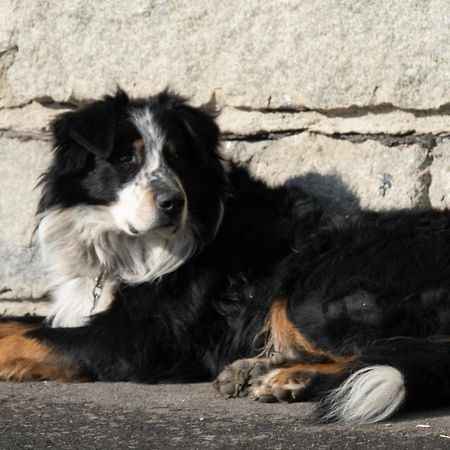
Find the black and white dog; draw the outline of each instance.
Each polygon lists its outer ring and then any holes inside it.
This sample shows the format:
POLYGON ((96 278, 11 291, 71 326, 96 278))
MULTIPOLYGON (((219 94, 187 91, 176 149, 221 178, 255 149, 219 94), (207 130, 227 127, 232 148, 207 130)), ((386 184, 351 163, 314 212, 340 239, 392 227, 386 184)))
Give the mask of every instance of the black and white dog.
POLYGON ((211 116, 168 91, 144 100, 131 100, 121 91, 59 117, 52 125, 55 143, 53 162, 43 178, 43 190, 38 213, 38 238, 50 280, 53 306, 44 324, 34 320, 4 319, 0 325, 0 378, 10 380, 126 380, 143 382, 212 380, 223 397, 250 396, 261 401, 297 401, 321 398, 320 415, 324 421, 373 422, 386 419, 399 410, 450 404, 450 215, 447 211, 371 213, 367 212, 348 217, 326 212, 311 198, 297 188, 271 188, 251 178, 245 170, 225 165, 218 155, 219 131, 211 116))

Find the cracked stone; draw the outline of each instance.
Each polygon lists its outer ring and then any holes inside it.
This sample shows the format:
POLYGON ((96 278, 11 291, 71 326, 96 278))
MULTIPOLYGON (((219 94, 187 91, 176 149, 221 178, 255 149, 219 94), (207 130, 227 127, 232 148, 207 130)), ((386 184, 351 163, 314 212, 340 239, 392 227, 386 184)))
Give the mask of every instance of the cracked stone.
POLYGON ((6 130, 18 135, 23 134, 44 133, 48 132, 50 122, 59 114, 70 110, 66 108, 57 108, 44 106, 37 102, 33 102, 22 107, 8 108, 0 109, 0 130, 6 130))
POLYGON ((380 135, 393 135, 397 136, 413 134, 425 135, 429 134, 438 135, 447 135, 450 131, 450 115, 433 114, 426 116, 417 116, 410 112, 396 110, 383 112, 373 112, 369 110, 357 116, 331 117, 327 114, 315 111, 293 112, 273 112, 245 111, 234 108, 223 108, 218 118, 219 124, 223 132, 227 137, 244 139, 261 134, 266 134, 294 130, 306 129, 310 131, 331 136, 335 134, 380 135))

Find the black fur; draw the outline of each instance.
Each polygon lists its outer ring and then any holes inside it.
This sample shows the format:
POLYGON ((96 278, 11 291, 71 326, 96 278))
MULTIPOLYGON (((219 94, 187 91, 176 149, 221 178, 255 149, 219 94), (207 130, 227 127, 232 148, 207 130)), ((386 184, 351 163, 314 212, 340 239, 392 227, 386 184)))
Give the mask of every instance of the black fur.
MULTIPOLYGON (((190 212, 199 225, 199 237, 205 244, 201 251, 173 273, 167 274, 158 282, 135 285, 121 285, 110 308, 92 318, 89 324, 81 328, 58 329, 42 327, 31 334, 44 341, 81 367, 94 380, 151 382, 212 380, 228 364, 239 358, 255 356, 263 347, 265 337, 261 332, 273 299, 280 296, 287 298, 289 318, 309 340, 319 347, 336 355, 357 355, 354 370, 372 364, 387 364, 399 368, 405 376, 408 393, 406 406, 417 407, 449 403, 450 381, 450 344, 444 340, 437 342, 434 336, 450 334, 450 215, 448 211, 401 211, 385 213, 368 212, 347 216, 326 212, 311 198, 299 189, 285 187, 271 188, 249 176, 246 170, 231 166, 227 177, 217 155, 218 129, 209 115, 187 105, 181 98, 168 93, 146 100, 130 101, 123 92, 59 118, 53 125, 56 147, 54 160, 46 176, 39 209, 41 213, 53 207, 65 208, 80 204, 105 204, 112 201, 118 188, 134 174, 122 173, 114 163, 115 154, 121 151, 121 139, 129 142, 137 133, 122 120, 126 105, 150 105, 160 126, 186 149, 186 155, 170 164, 182 181, 190 203, 190 212), (225 198, 225 215, 215 239, 211 242, 217 213, 215 203, 216 198, 225 198), (378 341, 401 336, 399 340, 378 341)), ((322 385, 315 390, 321 396, 322 385)))

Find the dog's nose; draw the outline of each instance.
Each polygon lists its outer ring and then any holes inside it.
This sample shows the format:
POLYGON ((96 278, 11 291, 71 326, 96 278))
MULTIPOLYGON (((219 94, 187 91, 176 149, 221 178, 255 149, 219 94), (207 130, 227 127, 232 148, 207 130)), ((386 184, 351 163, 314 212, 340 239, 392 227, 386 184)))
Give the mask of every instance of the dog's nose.
POLYGON ((173 192, 163 192, 156 195, 155 200, 156 205, 159 209, 167 214, 172 216, 180 213, 184 205, 184 199, 180 193, 171 191, 173 192))

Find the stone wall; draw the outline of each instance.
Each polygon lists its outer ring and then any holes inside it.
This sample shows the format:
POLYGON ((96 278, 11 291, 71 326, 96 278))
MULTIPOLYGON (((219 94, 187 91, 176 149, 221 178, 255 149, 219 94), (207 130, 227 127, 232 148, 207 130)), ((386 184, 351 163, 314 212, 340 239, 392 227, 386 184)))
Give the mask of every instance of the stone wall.
POLYGON ((88 1, 78 0, 0 0, 0 224, 0 312, 44 311, 45 305, 37 301, 46 295, 45 282, 30 244, 38 189, 34 189, 38 177, 49 162, 50 148, 47 124, 56 114, 115 89, 118 84, 133 94, 145 96, 168 86, 191 98, 196 105, 206 104, 221 110, 219 121, 224 133, 223 153, 230 159, 249 166, 256 175, 274 184, 289 180, 313 192, 325 202, 344 208, 439 207, 450 206, 450 9, 446 0, 289 0, 228 0, 224 2, 205 0, 88 1))

